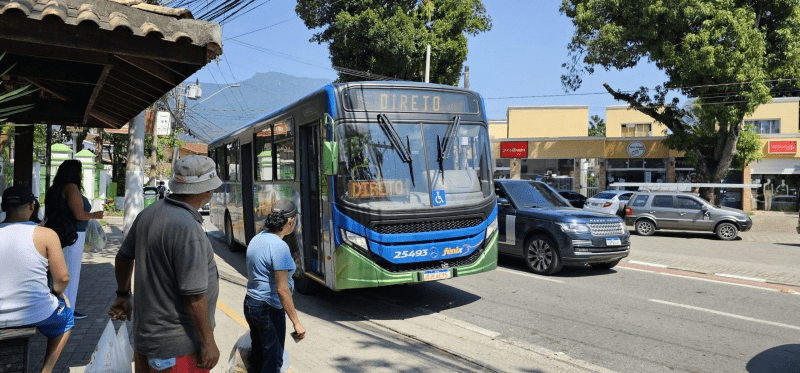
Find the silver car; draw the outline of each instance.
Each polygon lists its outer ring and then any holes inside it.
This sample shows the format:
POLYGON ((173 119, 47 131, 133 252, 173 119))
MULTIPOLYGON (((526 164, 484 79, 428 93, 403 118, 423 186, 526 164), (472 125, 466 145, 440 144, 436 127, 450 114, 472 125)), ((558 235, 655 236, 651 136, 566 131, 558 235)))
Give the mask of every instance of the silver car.
POLYGON ((625 220, 627 225, 632 225, 637 233, 644 236, 652 235, 656 230, 665 229, 671 229, 687 231, 707 231, 714 232, 721 240, 734 240, 740 231, 748 231, 752 226, 752 220, 744 211, 725 207, 717 207, 703 199, 688 193, 672 192, 638 192, 631 197, 625 212, 625 220))

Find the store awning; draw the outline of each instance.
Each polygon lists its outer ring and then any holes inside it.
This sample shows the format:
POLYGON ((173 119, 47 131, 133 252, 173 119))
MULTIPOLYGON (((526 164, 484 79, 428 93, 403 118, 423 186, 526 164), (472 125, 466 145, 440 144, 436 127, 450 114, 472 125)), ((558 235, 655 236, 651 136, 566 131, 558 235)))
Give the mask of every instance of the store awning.
POLYGON ((30 84, 40 89, 32 95, 9 102, 15 105, 34 103, 34 109, 9 117, 9 122, 59 124, 85 127, 120 128, 132 118, 222 53, 220 25, 216 23, 194 20, 188 10, 149 5, 139 0, 0 0, 0 54, 6 53, 0 63, 0 73, 10 65, 16 64, 8 75, 0 77, 0 93, 30 84))
POLYGON ((767 175, 774 174, 800 174, 800 160, 796 159, 765 159, 760 162, 754 162, 750 164, 751 174, 767 175))

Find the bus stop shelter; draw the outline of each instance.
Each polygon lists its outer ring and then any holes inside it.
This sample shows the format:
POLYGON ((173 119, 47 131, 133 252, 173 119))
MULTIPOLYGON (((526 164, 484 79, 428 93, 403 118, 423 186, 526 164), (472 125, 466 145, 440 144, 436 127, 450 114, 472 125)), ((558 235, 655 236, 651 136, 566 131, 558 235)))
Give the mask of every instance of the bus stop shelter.
MULTIPOLYGON (((0 54, 6 53, 0 62, 0 74, 13 64, 13 70, 0 78, 0 94, 29 84, 39 89, 31 95, 10 101, 3 105, 35 104, 33 109, 8 117, 8 122, 20 124, 45 124, 116 129, 121 127, 157 100, 222 53, 220 24, 193 19, 190 11, 146 4, 139 0, 0 0, 0 54)), ((33 126, 14 126, 16 148, 13 184, 30 185, 33 153, 33 126)))

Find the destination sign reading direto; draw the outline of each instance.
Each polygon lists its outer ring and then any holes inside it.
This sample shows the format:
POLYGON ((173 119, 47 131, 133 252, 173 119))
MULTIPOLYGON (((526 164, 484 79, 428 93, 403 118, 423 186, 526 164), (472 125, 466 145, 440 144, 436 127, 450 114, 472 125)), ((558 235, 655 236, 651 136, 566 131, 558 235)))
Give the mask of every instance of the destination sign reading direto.
POLYGON ((345 91, 343 97, 344 105, 346 110, 355 111, 396 112, 438 113, 459 114, 479 114, 479 109, 477 97, 469 93, 447 92, 428 90, 396 89, 354 88, 345 91))

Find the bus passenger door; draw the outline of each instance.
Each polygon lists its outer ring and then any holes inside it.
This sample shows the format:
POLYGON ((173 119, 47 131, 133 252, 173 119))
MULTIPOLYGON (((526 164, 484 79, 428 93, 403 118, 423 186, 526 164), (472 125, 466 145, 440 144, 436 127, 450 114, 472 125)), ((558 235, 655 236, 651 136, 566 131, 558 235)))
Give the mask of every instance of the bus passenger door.
POLYGON ((319 125, 300 125, 299 152, 301 207, 301 215, 303 242, 304 271, 310 272, 321 280, 325 279, 324 267, 325 263, 321 246, 321 223, 320 196, 320 174, 319 161, 320 157, 319 125))

